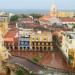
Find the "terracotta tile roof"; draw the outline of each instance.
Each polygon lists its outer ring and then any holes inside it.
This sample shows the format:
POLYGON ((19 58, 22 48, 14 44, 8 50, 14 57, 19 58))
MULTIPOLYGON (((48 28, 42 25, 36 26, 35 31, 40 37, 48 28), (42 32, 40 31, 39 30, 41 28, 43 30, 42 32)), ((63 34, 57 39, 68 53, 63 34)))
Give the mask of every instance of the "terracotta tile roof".
POLYGON ((25 27, 26 29, 26 27, 31 28, 41 27, 40 24, 28 23, 22 25, 25 27))
POLYGON ((48 21, 51 17, 52 16, 47 15, 42 17, 38 20, 44 21, 48 21))
POLYGON ((20 21, 18 22, 27 23, 33 23, 33 19, 29 18, 22 18, 18 20, 20 21))
POLYGON ((16 28, 16 23, 15 22, 11 22, 8 24, 8 28, 16 28))
POLYGON ((8 28, 16 28, 16 25, 8 25, 8 28))
POLYGON ((13 42, 17 40, 15 39, 19 37, 17 35, 18 33, 18 29, 14 28, 10 30, 5 34, 4 38, 4 42, 5 41, 13 42))
MULTIPOLYGON (((59 19, 63 22, 75 22, 75 18, 61 18, 59 19)), ((52 17, 49 15, 47 15, 42 17, 38 20, 43 21, 47 21, 52 17)))
POLYGON ((75 22, 75 18, 61 18, 61 21, 64 22, 75 22))

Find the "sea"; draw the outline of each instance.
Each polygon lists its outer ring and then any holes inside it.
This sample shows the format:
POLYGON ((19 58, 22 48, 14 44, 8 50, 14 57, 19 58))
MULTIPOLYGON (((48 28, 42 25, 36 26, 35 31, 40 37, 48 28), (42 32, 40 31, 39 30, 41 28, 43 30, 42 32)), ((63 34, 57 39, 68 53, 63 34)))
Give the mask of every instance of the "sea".
POLYGON ((39 14, 45 14, 49 12, 49 10, 43 9, 0 9, 0 12, 4 12, 17 14, 30 14, 34 13, 39 14))
MULTIPOLYGON (((0 9, 0 12, 4 12, 16 14, 33 14, 31 13, 38 14, 48 14, 50 11, 50 9, 0 9)), ((75 10, 64 10, 58 9, 59 11, 63 11, 74 12, 75 14, 75 10)))

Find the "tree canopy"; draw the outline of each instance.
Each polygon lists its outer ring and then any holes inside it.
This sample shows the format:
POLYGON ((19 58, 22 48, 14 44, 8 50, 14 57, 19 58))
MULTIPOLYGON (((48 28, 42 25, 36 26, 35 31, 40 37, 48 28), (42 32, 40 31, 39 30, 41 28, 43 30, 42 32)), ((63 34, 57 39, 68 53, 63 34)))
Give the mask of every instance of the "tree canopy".
POLYGON ((18 15, 13 15, 15 16, 11 16, 10 21, 17 21, 19 17, 18 15))
POLYGON ((38 14, 33 14, 35 13, 29 15, 32 16, 35 20, 35 18, 39 18, 43 16, 44 15, 38 14))

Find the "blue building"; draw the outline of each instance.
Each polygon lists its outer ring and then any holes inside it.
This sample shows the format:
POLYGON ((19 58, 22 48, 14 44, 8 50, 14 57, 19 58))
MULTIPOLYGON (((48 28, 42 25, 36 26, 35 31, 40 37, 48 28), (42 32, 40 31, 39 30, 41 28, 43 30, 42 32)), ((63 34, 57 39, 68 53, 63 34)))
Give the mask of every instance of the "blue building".
POLYGON ((30 49, 30 44, 29 40, 30 36, 28 35, 24 35, 23 37, 23 35, 19 37, 19 46, 20 50, 25 50, 23 51, 28 50, 30 49))

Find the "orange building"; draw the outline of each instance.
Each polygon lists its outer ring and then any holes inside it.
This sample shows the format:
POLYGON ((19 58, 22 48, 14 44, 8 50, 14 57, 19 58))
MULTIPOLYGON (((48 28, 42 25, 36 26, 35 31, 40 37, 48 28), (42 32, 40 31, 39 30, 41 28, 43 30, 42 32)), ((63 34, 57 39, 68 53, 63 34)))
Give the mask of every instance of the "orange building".
POLYGON ((18 31, 15 27, 14 29, 9 30, 4 37, 4 45, 7 49, 12 50, 18 49, 18 31))

